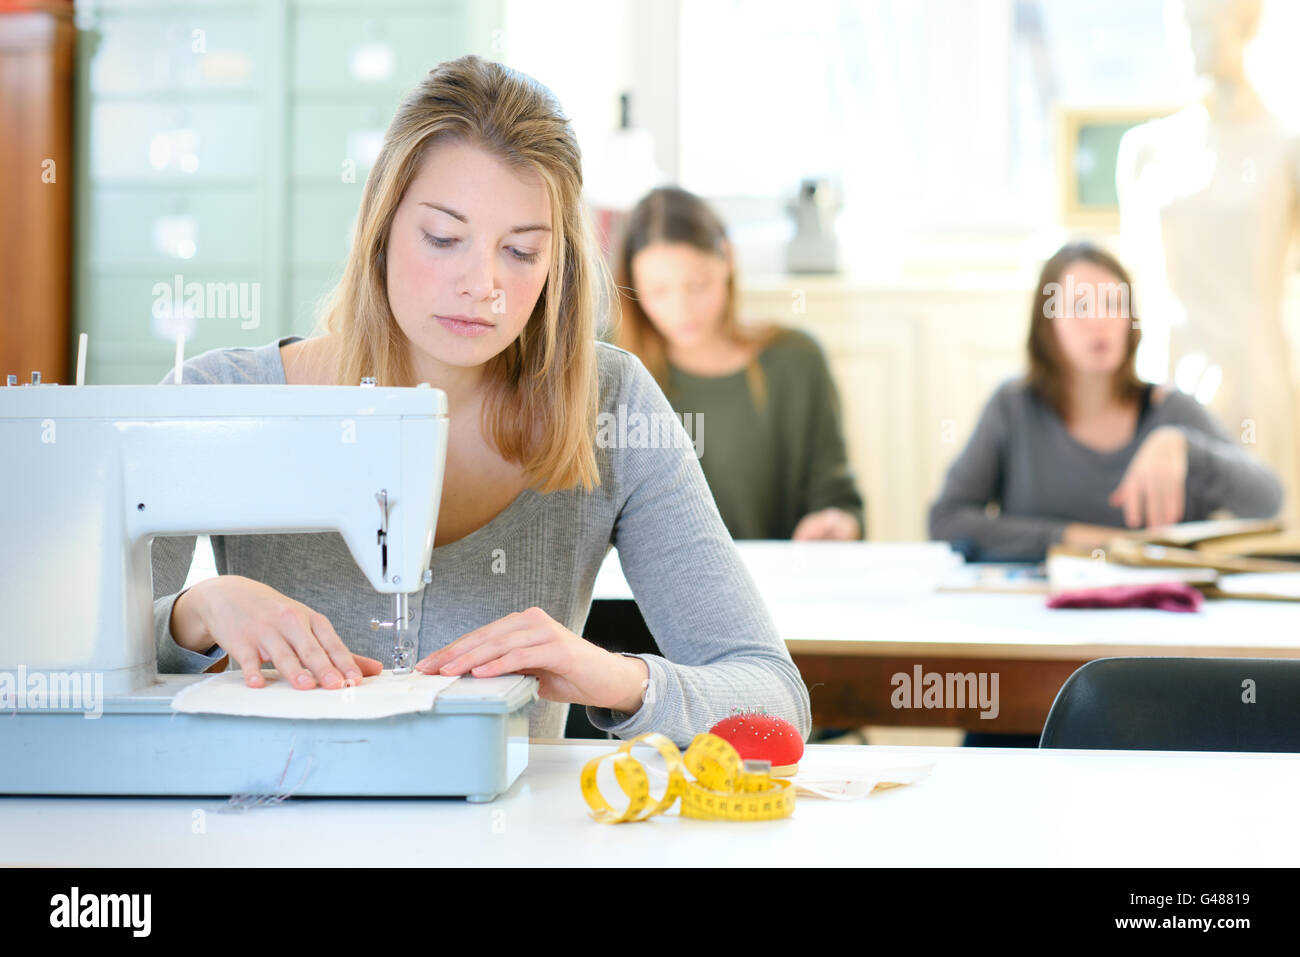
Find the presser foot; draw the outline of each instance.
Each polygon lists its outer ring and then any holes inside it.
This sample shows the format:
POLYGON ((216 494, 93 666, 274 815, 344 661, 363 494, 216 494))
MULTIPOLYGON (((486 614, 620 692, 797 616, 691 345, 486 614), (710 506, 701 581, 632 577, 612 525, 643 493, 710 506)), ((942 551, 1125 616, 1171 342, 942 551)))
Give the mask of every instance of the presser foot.
POLYGON ((413 644, 404 643, 394 647, 392 654, 392 673, 398 675, 409 674, 414 671, 415 657, 415 649, 413 644))

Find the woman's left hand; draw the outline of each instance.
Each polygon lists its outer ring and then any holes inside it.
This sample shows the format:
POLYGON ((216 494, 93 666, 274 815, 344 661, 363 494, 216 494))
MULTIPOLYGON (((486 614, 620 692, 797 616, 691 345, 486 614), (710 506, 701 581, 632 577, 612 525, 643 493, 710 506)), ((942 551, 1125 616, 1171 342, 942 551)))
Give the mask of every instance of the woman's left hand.
POLYGON ((1185 509, 1185 484, 1187 473, 1188 445, 1186 436, 1179 427, 1163 426, 1152 431, 1136 452, 1120 484, 1109 497, 1110 504, 1123 509, 1126 525, 1131 528, 1164 526, 1182 521, 1185 509))
POLYGON ((539 608, 533 606, 525 611, 508 615, 466 634, 418 662, 415 669, 428 674, 465 675, 482 678, 510 674, 535 675, 539 680, 542 699, 601 707, 631 714, 640 709, 650 670, 642 660, 604 650, 570 631, 539 608))
POLYGON ((797 525, 792 535, 792 540, 797 541, 828 540, 853 541, 861 539, 861 528, 857 519, 854 515, 845 510, 832 507, 813 512, 803 517, 797 525))

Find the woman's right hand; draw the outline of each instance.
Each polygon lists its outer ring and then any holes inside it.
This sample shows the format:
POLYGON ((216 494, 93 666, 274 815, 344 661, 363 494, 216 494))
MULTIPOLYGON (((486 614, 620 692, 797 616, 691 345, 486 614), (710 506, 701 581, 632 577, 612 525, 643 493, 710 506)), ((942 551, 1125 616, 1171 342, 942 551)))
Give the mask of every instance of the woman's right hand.
POLYGON ((178 645, 200 653, 218 644, 240 665, 247 687, 263 687, 262 663, 272 662, 281 676, 298 689, 307 690, 318 685, 331 690, 360 683, 362 677, 381 673, 383 666, 378 660, 351 653, 324 615, 262 583, 242 576, 223 575, 201 581, 183 593, 172 606, 171 632, 178 645))

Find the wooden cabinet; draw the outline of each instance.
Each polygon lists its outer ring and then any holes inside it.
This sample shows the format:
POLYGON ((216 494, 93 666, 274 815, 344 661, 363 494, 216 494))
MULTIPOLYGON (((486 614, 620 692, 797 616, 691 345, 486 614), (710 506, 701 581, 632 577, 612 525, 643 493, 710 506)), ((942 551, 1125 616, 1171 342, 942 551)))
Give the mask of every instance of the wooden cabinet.
POLYGON ((37 370, 45 381, 68 382, 69 353, 72 202, 74 175, 72 152, 72 102, 75 35, 71 10, 49 4, 48 9, 0 13, 0 187, 0 353, 0 375, 15 374, 24 382, 37 370))

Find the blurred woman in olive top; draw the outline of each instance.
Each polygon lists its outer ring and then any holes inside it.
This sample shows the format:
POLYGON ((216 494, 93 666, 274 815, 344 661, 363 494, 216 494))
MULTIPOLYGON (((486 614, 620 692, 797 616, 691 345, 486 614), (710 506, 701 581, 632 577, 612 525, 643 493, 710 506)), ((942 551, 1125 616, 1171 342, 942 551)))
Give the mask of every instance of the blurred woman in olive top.
POLYGON ((1240 517, 1271 517, 1281 507, 1282 485, 1269 468, 1238 444, 1202 404, 1187 394, 1141 381, 1134 370, 1140 332, 1129 301, 1132 283, 1120 262, 1090 243, 1074 243, 1059 249, 1042 270, 1031 316, 1028 376, 1005 382, 988 401, 968 443, 950 467, 942 490, 930 513, 930 537, 951 541, 976 559, 1040 560, 1054 542, 1092 549, 1134 529, 1205 519, 1222 508, 1240 517))
POLYGON ((621 296, 621 314, 615 342, 639 357, 662 387, 675 411, 688 419, 702 466, 724 523, 734 539, 856 540, 864 537, 863 501, 848 465, 837 395, 824 355, 815 340, 803 332, 771 325, 741 325, 736 316, 733 254, 720 218, 699 198, 678 188, 659 188, 644 197, 628 217, 615 264, 621 296))

